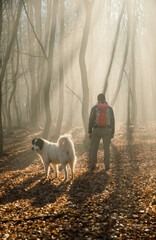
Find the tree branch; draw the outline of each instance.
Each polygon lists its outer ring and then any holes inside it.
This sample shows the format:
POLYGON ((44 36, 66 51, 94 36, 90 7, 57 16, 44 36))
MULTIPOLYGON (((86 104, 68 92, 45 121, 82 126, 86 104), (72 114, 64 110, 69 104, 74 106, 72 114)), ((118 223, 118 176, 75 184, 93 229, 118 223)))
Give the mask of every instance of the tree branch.
POLYGON ((39 58, 44 58, 44 56, 40 56, 34 55, 28 53, 17 51, 15 49, 15 53, 16 51, 19 55, 20 54, 32 57, 39 58))
POLYGON ((65 84, 65 87, 69 90, 77 97, 81 104, 82 104, 82 101, 80 97, 71 89, 65 84))
POLYGON ((27 16, 28 20, 30 24, 34 34, 40 46, 44 56, 46 59, 47 61, 48 59, 48 58, 43 47, 43 46, 36 33, 33 25, 31 21, 27 11, 26 8, 24 0, 22 0, 25 12, 27 16))

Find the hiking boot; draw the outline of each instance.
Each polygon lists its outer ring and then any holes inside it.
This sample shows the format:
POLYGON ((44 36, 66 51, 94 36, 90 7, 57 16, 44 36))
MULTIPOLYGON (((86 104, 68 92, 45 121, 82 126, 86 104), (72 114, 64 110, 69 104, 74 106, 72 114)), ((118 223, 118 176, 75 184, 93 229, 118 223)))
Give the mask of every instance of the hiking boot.
POLYGON ((110 169, 109 165, 107 166, 105 166, 105 170, 108 171, 110 169))
POLYGON ((93 166, 89 168, 89 170, 90 172, 94 172, 95 168, 95 166, 93 166))

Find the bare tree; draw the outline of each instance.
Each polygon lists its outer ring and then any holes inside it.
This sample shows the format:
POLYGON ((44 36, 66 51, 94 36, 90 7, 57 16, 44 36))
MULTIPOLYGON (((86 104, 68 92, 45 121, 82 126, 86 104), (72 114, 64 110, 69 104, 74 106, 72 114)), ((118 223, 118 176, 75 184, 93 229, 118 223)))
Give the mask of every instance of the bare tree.
POLYGON ((2 85, 6 70, 7 65, 11 52, 13 45, 14 44, 17 33, 20 17, 22 9, 22 0, 20 0, 17 12, 17 15, 13 30, 10 42, 5 54, 4 59, 0 76, 0 137, 1 135, 0 142, 0 155, 4 154, 3 153, 3 135, 2 118, 2 114, 1 116, 2 110, 2 85))
MULTIPOLYGON (((18 106, 16 100, 16 95, 17 79, 19 78, 17 78, 19 67, 19 49, 18 40, 16 36, 16 46, 15 46, 15 42, 12 49, 11 64, 11 69, 12 75, 11 79, 12 83, 12 88, 8 102, 7 108, 7 112, 8 126, 9 130, 11 129, 12 125, 11 107, 11 105, 14 105, 16 116, 17 121, 17 125, 20 126, 20 122, 18 106), (18 47, 17 48, 17 52, 15 55, 15 47, 18 47), (15 60, 15 56, 17 56, 17 60, 15 60), (15 63, 16 65, 16 70, 15 67, 15 63)), ((13 7, 11 4, 11 17, 14 23, 15 20, 15 17, 13 13, 13 7)), ((10 30, 10 27, 9 28, 10 30)))
POLYGON ((122 9, 118 20, 117 29, 115 36, 113 47, 111 56, 108 68, 106 74, 104 81, 103 93, 106 94, 107 89, 108 85, 108 81, 110 74, 114 58, 117 45, 119 37, 120 30, 120 26, 122 18, 124 13, 125 5, 125 0, 122 6, 122 9))
POLYGON ((20 58, 21 60, 21 66, 24 79, 26 87, 27 92, 26 107, 26 119, 24 119, 28 122, 30 119, 30 112, 31 114, 30 109, 30 88, 28 82, 28 80, 26 74, 24 70, 24 66, 22 54, 20 58))
POLYGON ((125 46, 124 56, 123 57, 123 61, 121 67, 119 76, 117 86, 115 92, 113 96, 113 98, 110 105, 113 106, 114 106, 115 103, 118 96, 121 85, 123 79, 123 75, 126 62, 128 54, 129 46, 129 40, 128 35, 127 33, 127 38, 125 46))
MULTIPOLYGON (((41 101, 42 91, 40 90, 44 89, 42 87, 43 78, 44 68, 45 58, 40 58, 40 57, 37 59, 37 71, 36 73, 37 77, 37 81, 36 98, 36 116, 38 125, 40 126, 39 119, 40 112, 41 108, 41 101), (43 64, 43 68, 42 66, 43 64)), ((42 27, 42 18, 41 14, 42 8, 42 0, 39 0, 34 2, 35 10, 35 21, 36 31, 37 35, 41 41, 42 42, 43 42, 42 27)), ((39 56, 43 55, 42 54, 42 51, 40 45, 37 46, 37 51, 39 54, 39 56)), ((44 48, 45 50, 45 47, 44 48)))
POLYGON ((86 15, 85 22, 85 26, 84 26, 82 39, 80 51, 79 58, 80 69, 81 73, 82 87, 83 96, 82 101, 82 116, 85 132, 86 137, 87 135, 88 119, 89 113, 88 115, 89 101, 89 91, 88 82, 86 65, 85 58, 87 47, 88 40, 89 34, 90 25, 92 12, 92 8, 95 1, 96 0, 88 1, 90 0, 85 0, 86 15))
POLYGON ((14 91, 13 96, 13 102, 15 110, 16 118, 16 123, 17 127, 20 127, 21 126, 20 113, 19 108, 17 103, 18 103, 17 99, 18 99, 16 95, 17 91, 17 87, 18 81, 17 82, 18 78, 19 64, 19 48, 18 39, 16 39, 16 45, 18 50, 17 51, 17 57, 16 68, 14 76, 15 76, 15 82, 13 87, 14 91))
MULTIPOLYGON (((2 120, 2 79, 3 81, 1 74, 0 75, 0 137, 1 135, 0 140, 0 156, 2 156, 3 152, 3 135, 2 120)), ((2 51, 2 8, 3 10, 2 5, 2 1, 4 0, 0 0, 0 70, 2 66, 2 53, 1 55, 2 51)))
POLYGON ((43 137, 47 137, 50 129, 51 121, 51 117, 50 102, 49 91, 50 93, 51 80, 53 69, 53 60, 54 46, 55 40, 56 24, 56 20, 58 8, 58 0, 54 0, 52 14, 52 21, 50 37, 49 46, 48 63, 48 67, 46 81, 44 91, 44 100, 46 116, 46 120, 43 132, 43 137))
MULTIPOLYGON (((133 120, 133 122, 136 122, 136 103, 135 84, 135 72, 134 53, 135 34, 136 22, 136 18, 134 12, 135 8, 135 4, 133 7, 133 3, 130 8, 127 1, 127 6, 126 4, 128 15, 127 34, 127 39, 126 41, 124 54, 123 58, 123 62, 120 69, 120 72, 117 85, 113 98, 111 102, 111 106, 113 106, 115 103, 119 93, 121 86, 122 81, 123 79, 123 75, 125 71, 126 62, 128 62, 128 55, 128 53, 130 57, 129 58, 130 59, 129 66, 130 72, 128 78, 127 76, 128 83, 128 87, 127 110, 127 134, 129 137, 130 130, 129 132, 130 128, 131 120, 133 120), (133 101, 133 106, 131 106, 132 104, 132 99, 133 101)), ((104 91, 106 89, 105 87, 104 91)))
MULTIPOLYGON (((80 98, 75 94, 75 90, 74 88, 76 87, 74 79, 76 78, 75 69, 75 56, 77 56, 78 49, 75 49, 76 44, 75 44, 77 41, 77 36, 79 28, 78 22, 81 8, 80 7, 80 2, 79 4, 77 0, 76 2, 75 11, 74 16, 76 16, 76 18, 74 22, 72 24, 71 42, 69 42, 68 47, 70 54, 67 68, 70 73, 69 72, 69 77, 71 84, 70 83, 66 83, 66 87, 70 93, 69 95, 68 93, 68 101, 70 104, 70 109, 69 107, 67 108, 68 112, 67 120, 65 128, 68 130, 69 128, 70 130, 73 124, 73 117, 75 113, 74 110, 75 108, 77 111, 77 107, 74 107, 76 98, 80 98)), ((67 54, 69 55, 68 51, 67 54)))
MULTIPOLYGON (((31 79, 30 83, 31 83, 31 118, 31 122, 33 126, 37 125, 38 124, 37 117, 37 105, 36 98, 37 86, 36 69, 36 59, 30 56, 29 57, 29 70, 31 79), (33 65, 33 70, 32 68, 33 65)), ((31 53, 35 52, 36 45, 35 44, 35 40, 32 33, 32 27, 31 27, 29 17, 32 21, 33 17, 33 1, 30 1, 28 5, 28 14, 29 18, 27 17, 28 36, 29 48, 29 52, 31 53)), ((33 26, 36 24, 32 23, 31 23, 33 26)))
POLYGON ((0 0, 0 70, 2 67, 2 9, 3 11, 2 6, 2 1, 4 0, 0 0))
MULTIPOLYGON (((136 2, 132 2, 131 5, 128 5, 129 11, 128 10, 129 23, 130 27, 129 25, 130 32, 129 30, 129 39, 131 48, 130 55, 130 81, 129 85, 131 85, 131 87, 133 95, 133 104, 131 108, 131 118, 132 122, 135 126, 136 122, 137 114, 137 109, 136 92, 136 64, 135 57, 136 47, 135 49, 136 43, 136 32, 137 24, 135 11, 136 7, 136 2)), ((130 3, 131 2, 127 3, 130 4, 130 3)), ((132 98, 131 101, 132 103, 132 98)))
POLYGON ((58 138, 60 134, 61 130, 62 122, 63 118, 64 100, 64 71, 63 67, 64 57, 64 1, 60 1, 60 31, 59 48, 59 111, 57 123, 55 134, 55 137, 58 138))

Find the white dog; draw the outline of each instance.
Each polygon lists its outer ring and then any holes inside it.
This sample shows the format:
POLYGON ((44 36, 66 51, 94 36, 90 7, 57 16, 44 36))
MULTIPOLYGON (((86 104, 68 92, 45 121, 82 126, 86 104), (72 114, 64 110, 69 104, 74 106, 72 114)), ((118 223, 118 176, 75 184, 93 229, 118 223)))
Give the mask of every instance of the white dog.
POLYGON ((50 164, 52 164, 54 169, 55 175, 55 179, 57 176, 58 164, 61 164, 61 169, 64 169, 64 175, 65 173, 64 181, 67 180, 67 171, 66 167, 68 163, 69 164, 71 171, 71 177, 73 180, 74 165, 76 161, 76 157, 75 152, 74 145, 71 139, 71 136, 69 135, 63 135, 58 139, 57 143, 53 143, 46 140, 42 138, 34 138, 32 141, 32 150, 35 150, 40 156, 44 166, 45 173, 45 177, 47 178, 49 174, 50 164))

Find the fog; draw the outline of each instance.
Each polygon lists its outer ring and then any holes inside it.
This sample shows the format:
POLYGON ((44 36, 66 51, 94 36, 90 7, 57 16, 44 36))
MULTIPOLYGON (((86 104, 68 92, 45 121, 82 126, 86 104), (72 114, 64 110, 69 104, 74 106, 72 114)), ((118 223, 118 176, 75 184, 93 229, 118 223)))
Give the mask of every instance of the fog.
POLYGON ((1 116, 3 128, 10 129, 15 126, 20 127, 26 124, 37 127, 43 127, 43 136, 48 136, 49 130, 51 126, 55 127, 55 134, 59 135, 64 126, 68 129, 78 126, 83 126, 86 134, 89 114, 91 108, 97 101, 97 95, 102 92, 105 93, 107 102, 113 107, 115 115, 116 122, 123 122, 131 124, 155 122, 156 118, 156 110, 155 106, 156 98, 156 79, 156 4, 155 0, 63 0, 60 1, 56 0, 33 0, 22 1, 11 0, 9 1, 1 1, 1 10, 2 14, 0 21, 2 25, 0 32, 1 43, 0 48, 0 84, 2 97, 1 108, 1 116))

